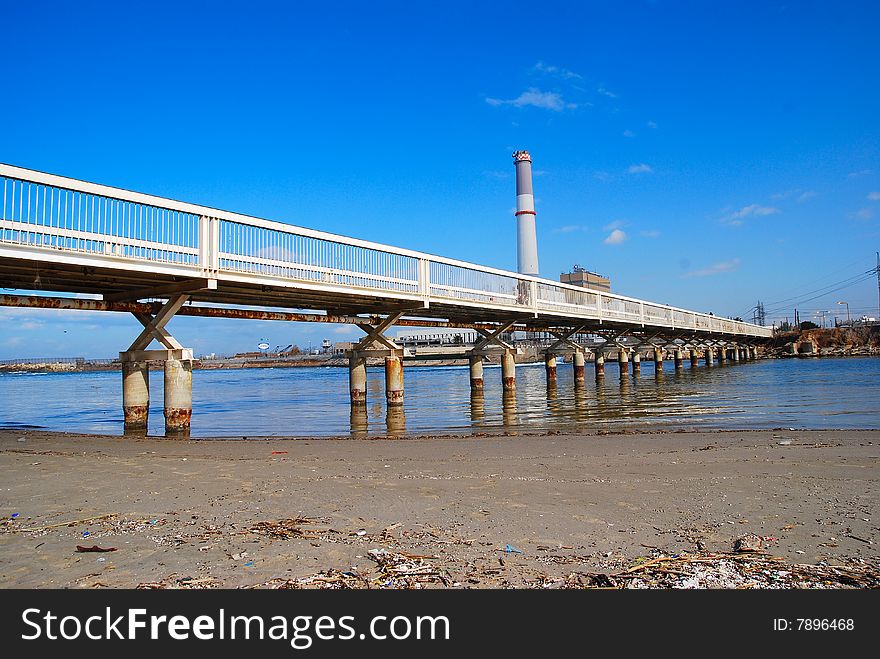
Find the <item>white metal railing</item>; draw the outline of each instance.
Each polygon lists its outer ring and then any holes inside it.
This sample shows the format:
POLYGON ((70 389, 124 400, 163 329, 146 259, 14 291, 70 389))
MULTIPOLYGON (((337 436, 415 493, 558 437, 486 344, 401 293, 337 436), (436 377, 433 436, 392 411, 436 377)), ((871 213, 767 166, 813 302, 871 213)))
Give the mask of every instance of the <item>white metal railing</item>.
POLYGON ((30 258, 51 258, 50 254, 78 254, 97 259, 140 264, 146 269, 166 266, 212 277, 269 279, 356 293, 362 292, 488 309, 515 309, 579 320, 615 321, 630 324, 756 336, 771 336, 769 328, 501 270, 214 209, 0 164, 2 199, 0 210, 0 245, 38 251, 30 258))

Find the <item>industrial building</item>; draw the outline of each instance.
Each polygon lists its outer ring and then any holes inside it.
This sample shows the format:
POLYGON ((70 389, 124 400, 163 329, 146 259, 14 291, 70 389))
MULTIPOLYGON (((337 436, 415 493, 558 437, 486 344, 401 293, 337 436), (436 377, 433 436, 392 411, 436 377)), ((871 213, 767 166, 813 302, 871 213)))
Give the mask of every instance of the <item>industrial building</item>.
POLYGON ((610 279, 602 275, 587 270, 576 264, 571 273, 561 273, 559 282, 605 292, 611 292, 610 279))

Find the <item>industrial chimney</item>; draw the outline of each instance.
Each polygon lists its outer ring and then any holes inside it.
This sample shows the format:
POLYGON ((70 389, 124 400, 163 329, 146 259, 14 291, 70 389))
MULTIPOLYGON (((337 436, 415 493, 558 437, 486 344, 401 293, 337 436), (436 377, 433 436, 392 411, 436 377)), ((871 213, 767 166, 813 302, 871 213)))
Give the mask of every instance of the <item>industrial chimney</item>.
POLYGON ((518 273, 537 276, 539 271, 538 263, 535 210, 532 183, 531 158, 528 151, 521 150, 513 153, 514 164, 516 169, 516 204, 518 273))

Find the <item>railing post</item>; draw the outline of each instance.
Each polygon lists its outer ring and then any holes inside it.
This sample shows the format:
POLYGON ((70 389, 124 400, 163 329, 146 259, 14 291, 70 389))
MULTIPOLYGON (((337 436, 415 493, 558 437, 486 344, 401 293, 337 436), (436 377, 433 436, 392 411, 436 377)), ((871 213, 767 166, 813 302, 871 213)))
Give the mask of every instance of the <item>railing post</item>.
POLYGON ((423 258, 419 258, 418 283, 418 289, 420 294, 424 299, 426 306, 430 298, 430 260, 423 258))
POLYGON ((645 323, 644 302, 639 302, 639 308, 640 322, 643 327, 644 327, 645 323))

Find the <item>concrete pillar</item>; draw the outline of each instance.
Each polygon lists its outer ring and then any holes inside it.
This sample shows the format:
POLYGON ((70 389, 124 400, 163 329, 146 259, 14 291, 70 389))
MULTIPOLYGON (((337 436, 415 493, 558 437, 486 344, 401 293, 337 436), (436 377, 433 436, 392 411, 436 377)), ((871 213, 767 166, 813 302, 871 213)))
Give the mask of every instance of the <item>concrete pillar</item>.
POLYGON ((385 356, 385 385, 386 401, 388 406, 398 406, 403 405, 404 399, 404 382, 403 363, 402 358, 396 355, 385 356))
POLYGON ((739 346, 734 346, 733 350, 732 351, 732 361, 735 362, 739 362, 740 360, 740 350, 739 346))
POLYGON ((126 428, 137 429, 147 427, 149 410, 149 366, 147 362, 122 362, 124 424, 126 428))
POLYGON ((664 352, 662 348, 656 347, 654 349, 654 360, 655 372, 663 371, 663 362, 664 352))
POLYGON ((640 352, 637 350, 633 353, 632 362, 632 372, 634 376, 640 374, 641 358, 640 352))
POLYGON ((470 355, 469 359, 470 373, 470 385, 472 391, 482 391, 484 386, 483 379, 483 364, 481 355, 470 355))
POLYGON ((620 348, 618 351, 618 362, 620 374, 620 377, 625 377, 627 373, 628 352, 626 348, 620 348))
POLYGON ((722 364, 726 363, 728 355, 728 348, 725 346, 718 348, 717 354, 718 364, 722 364))
POLYGON ((706 366, 712 366, 714 357, 713 350, 711 347, 705 347, 704 352, 705 362, 706 366))
POLYGON ((547 353, 545 356, 545 361, 546 381, 548 386, 555 385, 557 378, 557 366, 555 354, 547 353))
POLYGON ((691 363, 691 367, 697 367, 698 363, 698 354, 696 348, 691 348, 689 354, 690 361, 691 363))
POLYGON ((349 356, 350 401, 352 405, 366 405, 366 389, 367 385, 366 366, 366 361, 364 357, 355 352, 351 352, 349 356))
POLYGON ((753 346, 751 349, 752 353, 752 359, 758 359, 758 350, 757 346, 753 346))
POLYGON ((605 372, 605 364, 604 353, 600 351, 595 354, 595 375, 597 380, 604 378, 605 372))
POLYGON ((508 391, 513 391, 516 387, 515 360, 515 353, 511 350, 504 350, 502 354, 501 361, 502 378, 503 390, 508 391))
POLYGON ((585 355, 583 351, 578 350, 573 353, 574 381, 575 386, 583 386, 585 379, 585 355))
POLYGON ((166 432, 179 432, 189 430, 192 412, 192 360, 185 360, 167 359, 164 364, 164 411, 166 432))
POLYGON ((675 348, 674 355, 674 369, 678 370, 683 368, 683 352, 681 348, 675 348))

